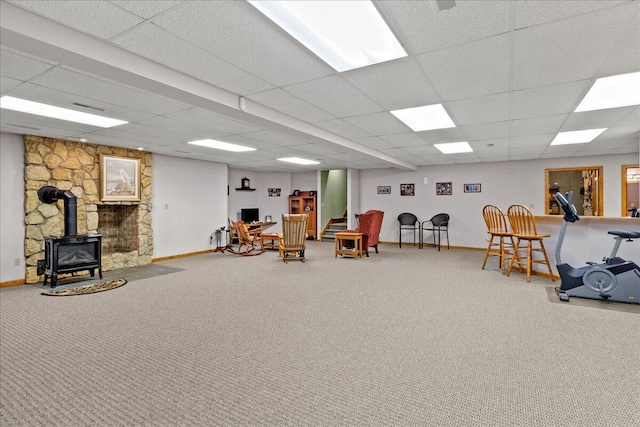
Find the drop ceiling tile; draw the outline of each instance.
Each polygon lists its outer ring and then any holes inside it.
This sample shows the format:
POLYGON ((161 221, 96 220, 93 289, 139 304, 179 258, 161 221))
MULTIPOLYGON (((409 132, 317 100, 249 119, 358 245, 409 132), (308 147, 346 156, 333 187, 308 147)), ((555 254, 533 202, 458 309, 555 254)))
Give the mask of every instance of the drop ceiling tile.
POLYGON ((468 141, 477 140, 482 140, 507 137, 509 136, 509 121, 502 121, 500 122, 488 123, 466 126, 460 126, 459 128, 468 141))
POLYGON ((163 1, 146 1, 134 0, 126 1, 114 0, 111 2, 118 6, 144 19, 149 19, 183 2, 179 1, 161 0, 163 1))
MULTIPOLYGON (((562 131, 570 131, 601 128, 608 128, 613 126, 626 117, 636 107, 623 107, 619 108, 615 108, 602 110, 588 111, 569 114, 567 119, 560 129, 562 131)), ((640 124, 640 115, 637 120, 640 124)))
POLYGON ((262 131, 246 133, 242 135, 242 136, 260 141, 266 142, 272 145, 277 146, 287 147, 292 146, 304 145, 309 144, 302 140, 290 137, 274 131, 262 130, 262 131))
POLYGON ((387 142, 393 146, 398 148, 415 147, 425 146, 427 143, 414 132, 405 132, 397 134, 387 135, 381 136, 380 139, 387 142))
POLYGON ((500 138, 496 139, 477 141, 470 141, 469 144, 475 152, 485 152, 485 156, 487 153, 486 152, 496 151, 504 149, 507 149, 511 147, 511 143, 509 138, 500 138))
POLYGON ((476 151, 474 148, 474 152, 477 154, 478 158, 482 159, 483 161, 487 161, 487 159, 491 159, 504 158, 508 159, 510 151, 510 148, 498 148, 494 150, 482 150, 476 151))
POLYGON ((56 90, 29 83, 24 83, 14 90, 11 95, 20 98, 88 113, 127 121, 131 122, 146 119, 152 117, 152 115, 141 110, 127 108, 119 105, 110 104, 94 98, 90 99, 85 97, 56 90), (75 105, 73 103, 77 103, 104 110, 100 111, 75 105))
POLYGON ((91 132, 94 135, 103 135, 119 139, 119 140, 128 141, 136 146, 143 146, 143 147, 174 144, 179 141, 169 138, 163 138, 143 134, 141 129, 137 128, 133 128, 139 132, 134 132, 128 129, 119 127, 113 127, 115 128, 102 129, 91 132))
POLYGON ((381 108, 363 94, 348 83, 340 76, 334 75, 289 86, 284 89, 291 94, 337 117, 348 117, 373 113, 381 111, 381 108))
POLYGON ((189 108, 186 104, 140 90, 130 88, 120 84, 64 68, 57 68, 46 74, 30 81, 35 84, 68 93, 103 102, 153 114, 164 114, 189 108))
POLYGON ((295 149, 301 152, 316 156, 321 156, 331 154, 336 154, 337 150, 325 147, 315 144, 308 144, 304 145, 299 145, 295 146, 295 149))
POLYGON ((104 39, 108 39, 142 22, 141 18, 114 5, 109 2, 102 1, 98 2, 92 1, 59 1, 49 0, 47 1, 16 1, 11 3, 17 6, 31 11, 47 18, 83 32, 104 39))
MULTIPOLYGON (((609 150, 626 147, 630 143, 634 141, 634 138, 622 139, 612 139, 600 140, 599 138, 587 144, 583 144, 584 146, 583 150, 592 150, 596 149, 600 150, 605 149, 609 150)), ((639 139, 635 138, 636 144, 639 139)))
POLYGON ((433 52, 417 55, 416 58, 428 76, 433 86, 444 101, 449 101, 505 92, 509 91, 509 34, 504 34, 433 52))
POLYGON ((457 126, 462 126, 505 121, 509 119, 509 93, 501 93, 497 94, 448 102, 443 104, 452 119, 457 126))
POLYGON ((510 150, 510 156, 511 160, 524 159, 530 159, 539 158, 545 151, 547 146, 546 146, 531 147, 533 146, 521 147, 512 147, 510 150))
POLYGON ((112 40, 115 44, 148 59, 182 72, 218 87, 241 95, 271 89, 273 86, 249 73, 205 51, 154 25, 148 24, 138 27, 112 40))
POLYGON ((440 154, 442 153, 432 145, 421 145, 423 146, 405 147, 402 149, 407 153, 412 156, 421 156, 421 157, 440 154))
POLYGON ((373 136, 366 132, 352 125, 341 119, 332 120, 319 122, 313 124, 319 127, 326 130, 349 139, 363 138, 369 136, 373 136))
POLYGON ((555 0, 551 2, 547 1, 522 1, 514 2, 515 8, 515 29, 533 26, 539 24, 583 14, 596 10, 616 5, 625 2, 612 0, 600 1, 579 1, 555 0))
POLYGON ((0 63, 3 65, 0 68, 0 73, 2 76, 22 81, 26 81, 37 76, 54 67, 54 64, 20 54, 3 47, 0 51, 0 63))
POLYGON ((583 147, 579 146, 582 144, 571 144, 567 145, 549 146, 544 152, 541 156, 541 158, 548 158, 567 157, 572 156, 578 152, 583 147))
POLYGON ((407 46, 410 52, 415 53, 431 51, 476 40, 509 31, 509 2, 497 2, 457 1, 455 7, 446 11, 439 11, 432 1, 391 1, 376 1, 394 31, 399 35, 401 42, 407 46), (464 31, 459 30, 464 27, 464 31))
POLYGON ((608 129, 601 134, 597 139, 602 140, 625 139, 636 138, 640 137, 640 126, 617 126, 608 129))
POLYGON ((615 126, 636 126, 640 125, 640 107, 635 107, 630 113, 618 122, 616 122, 615 126))
POLYGON ((633 15, 634 4, 627 4, 619 7, 602 9, 601 12, 582 15, 572 18, 527 28, 515 32, 513 67, 513 89, 523 89, 592 78, 604 62, 611 50, 616 44, 633 15))
POLYGON ((268 107, 304 121, 312 122, 324 121, 334 119, 335 117, 320 109, 315 107, 307 102, 302 100, 279 88, 249 95, 247 98, 268 107))
POLYGON ((191 136, 190 140, 213 138, 211 139, 228 135, 228 132, 218 131, 211 128, 183 121, 176 120, 165 116, 155 116, 148 119, 138 121, 139 124, 172 131, 177 131, 191 136))
POLYGON ((556 133, 568 115, 558 115, 556 116, 538 117, 513 120, 511 122, 511 131, 510 133, 512 137, 532 135, 541 134, 556 133))
POLYGON ((534 135, 515 137, 510 137, 510 148, 541 147, 547 147, 555 137, 555 134, 546 134, 541 135, 534 135))
POLYGON ((22 83, 22 81, 11 78, 10 77, 0 76, 0 94, 4 95, 5 93, 18 86, 22 83))
POLYGON ((377 137, 368 137, 364 138, 359 138, 354 140, 363 145, 376 150, 394 148, 393 145, 377 137))
MULTIPOLYGON (((598 71, 597 76, 602 77, 633 72, 640 70, 640 13, 636 13, 625 34, 618 42, 602 65, 598 71)), ((640 3, 636 2, 636 9, 640 9, 640 3)))
POLYGON ((372 135, 379 136, 405 132, 407 129, 406 125, 401 122, 389 112, 381 112, 377 113, 348 117, 343 120, 363 130, 372 135))
POLYGON ((154 20, 155 24, 175 34, 185 40, 248 72, 252 72, 256 76, 275 86, 283 86, 332 74, 332 69, 282 30, 247 2, 229 1, 209 1, 205 2, 192 2, 154 20))
POLYGON ((450 128, 446 129, 441 129, 426 131, 419 132, 417 133, 425 142, 430 143, 455 142, 465 141, 464 136, 461 131, 457 128, 450 128))
POLYGON ((573 82, 550 86, 515 91, 511 92, 511 119, 516 119, 551 115, 572 113, 575 108, 579 103, 591 84, 591 80, 582 80, 573 82))
POLYGON ((121 137, 119 133, 126 134, 136 134, 149 139, 154 144, 162 144, 162 145, 170 143, 187 142, 192 140, 188 134, 181 133, 178 129, 169 130, 135 123, 130 123, 108 129, 113 130, 113 133, 98 131, 94 133, 101 134, 110 134, 116 137, 121 137))
POLYGON ((414 59, 407 57, 349 71, 342 73, 343 77, 383 109, 388 111, 392 110, 433 104, 439 102, 439 98, 419 66, 414 59))
POLYGON ((246 133, 261 130, 260 128, 238 121, 231 119, 215 113, 198 108, 192 108, 168 114, 166 116, 173 119, 207 127, 232 134, 246 133))
POLYGON ((66 130, 71 134, 82 132, 89 132, 100 129, 100 127, 94 126, 63 120, 56 119, 19 112, 11 110, 4 109, 1 110, 0 121, 3 123, 13 123, 43 129, 48 128, 66 130))

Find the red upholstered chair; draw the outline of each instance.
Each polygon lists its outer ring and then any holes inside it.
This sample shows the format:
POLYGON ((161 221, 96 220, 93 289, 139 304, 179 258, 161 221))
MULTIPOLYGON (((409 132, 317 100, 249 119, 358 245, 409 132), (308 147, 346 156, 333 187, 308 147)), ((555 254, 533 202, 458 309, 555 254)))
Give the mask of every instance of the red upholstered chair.
POLYGON ((358 228, 355 230, 344 230, 347 231, 358 232, 363 234, 362 243, 362 248, 368 257, 369 255, 368 248, 373 246, 378 254, 378 241, 384 214, 384 211, 374 210, 370 210, 362 214, 356 215, 356 218, 358 222, 358 228))

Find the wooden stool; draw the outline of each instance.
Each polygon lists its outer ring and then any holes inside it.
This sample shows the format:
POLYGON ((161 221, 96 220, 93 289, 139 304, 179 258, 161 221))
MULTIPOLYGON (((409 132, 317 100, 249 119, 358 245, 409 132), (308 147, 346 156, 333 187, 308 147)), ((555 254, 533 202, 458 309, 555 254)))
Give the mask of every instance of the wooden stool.
POLYGON ((263 233, 262 235, 264 243, 264 247, 270 249, 279 249, 280 241, 280 237, 278 233, 263 233))
POLYGON ((358 256, 362 257, 362 239, 363 233, 353 232, 339 232, 334 234, 335 240, 335 258, 339 255, 351 255, 357 260, 358 256), (354 249, 348 248, 344 248, 344 241, 353 241, 354 249))

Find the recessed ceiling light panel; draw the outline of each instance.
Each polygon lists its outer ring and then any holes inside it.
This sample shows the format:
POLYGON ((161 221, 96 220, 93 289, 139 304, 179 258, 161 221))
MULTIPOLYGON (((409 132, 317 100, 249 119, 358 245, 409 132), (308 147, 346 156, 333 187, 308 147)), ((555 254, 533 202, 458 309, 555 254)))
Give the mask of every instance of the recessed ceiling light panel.
POLYGON ((433 104, 424 106, 391 111, 391 113, 408 126, 415 131, 422 131, 438 129, 451 128, 456 126, 441 104, 433 104))
POLYGON ((637 105, 640 105, 640 72, 598 78, 578 106, 574 112, 588 111, 637 105))
POLYGON ((463 142, 444 143, 438 144, 434 144, 435 149, 436 148, 444 154, 452 154, 472 152, 474 151, 468 143, 465 141, 463 142))
POLYGON ((588 143, 590 142, 604 132, 607 128, 603 128, 599 129, 593 129, 577 131, 562 132, 558 133, 550 145, 561 145, 583 143, 588 143))
POLYGON ((201 146, 228 151, 236 152, 240 152, 255 151, 255 148, 224 142, 211 139, 206 139, 202 140, 191 141, 187 143, 189 144, 201 146))
POLYGON ((296 157, 290 157, 286 158, 280 158, 276 160, 303 165, 311 165, 320 164, 320 162, 296 157))
POLYGON ((22 99, 9 96, 4 96, 0 98, 0 108, 57 119, 100 127, 104 128, 108 128, 128 123, 127 121, 120 120, 77 111, 22 99))
POLYGON ((250 1, 252 5, 335 69, 340 72, 408 56, 371 1, 250 1))

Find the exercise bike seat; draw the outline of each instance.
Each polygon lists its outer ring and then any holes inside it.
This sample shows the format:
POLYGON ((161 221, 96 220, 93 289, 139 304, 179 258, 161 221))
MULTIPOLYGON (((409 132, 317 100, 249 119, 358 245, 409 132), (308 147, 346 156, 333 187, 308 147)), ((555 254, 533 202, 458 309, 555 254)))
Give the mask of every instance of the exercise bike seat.
POLYGON ((640 238, 640 232, 631 231, 627 230, 619 231, 620 230, 615 230, 613 231, 608 231, 608 234, 617 236, 622 238, 629 239, 636 239, 640 238))

